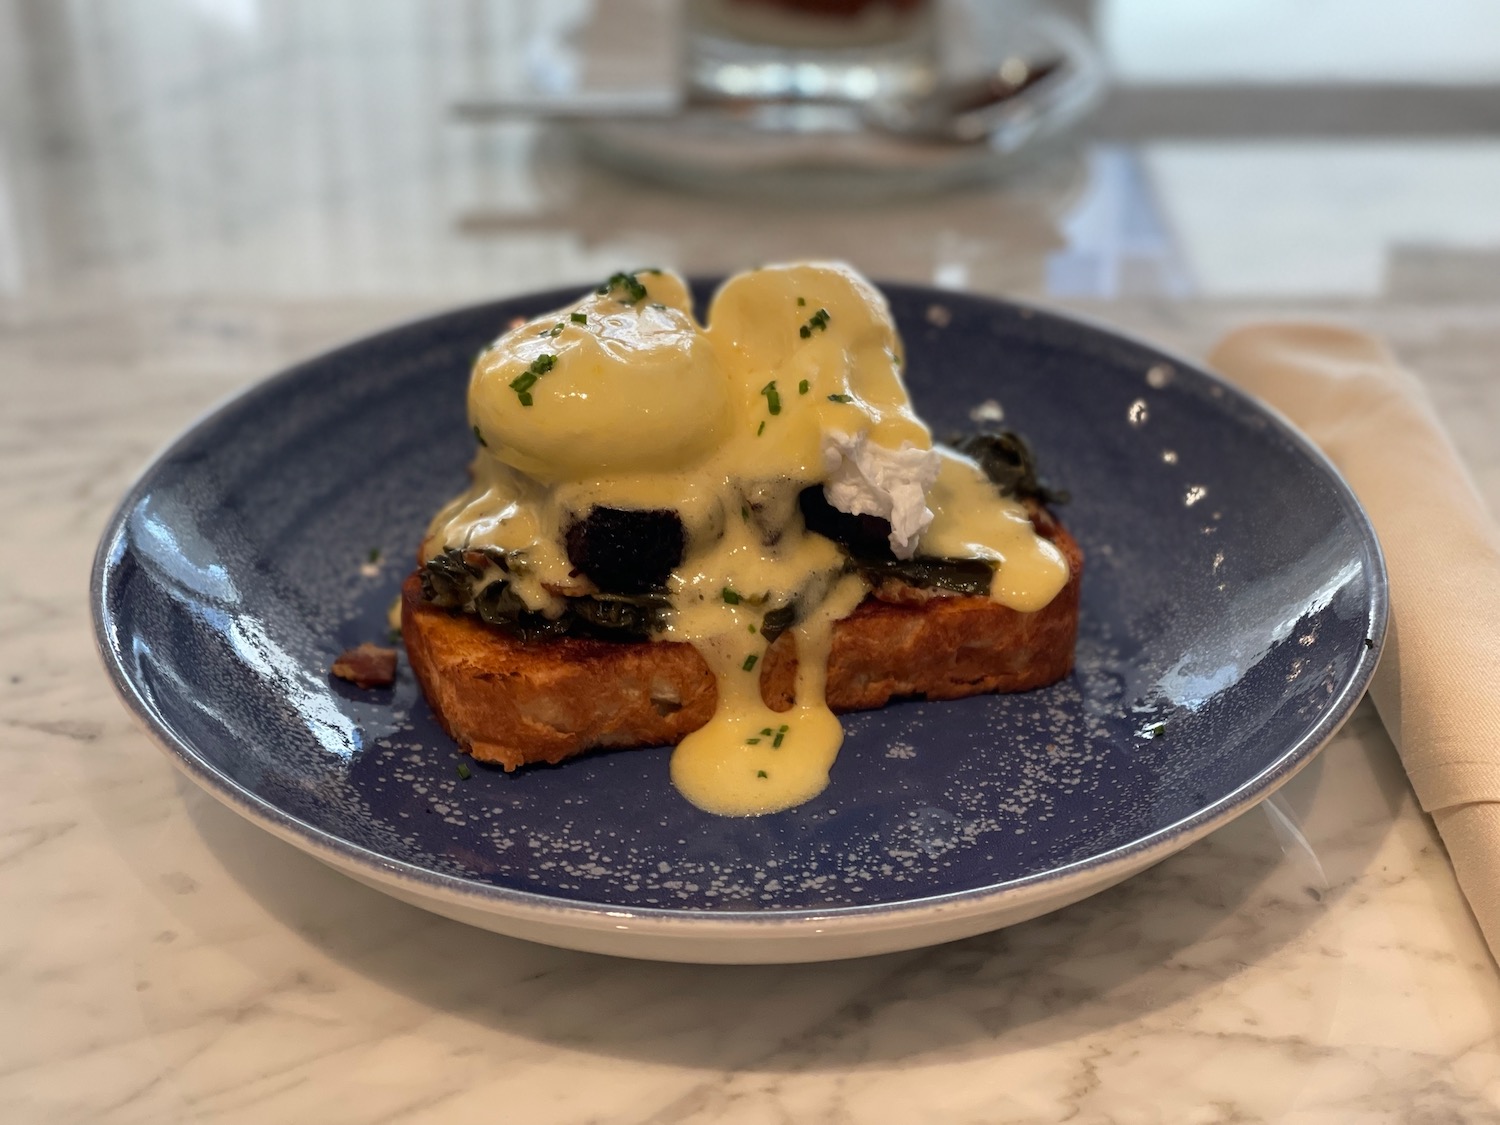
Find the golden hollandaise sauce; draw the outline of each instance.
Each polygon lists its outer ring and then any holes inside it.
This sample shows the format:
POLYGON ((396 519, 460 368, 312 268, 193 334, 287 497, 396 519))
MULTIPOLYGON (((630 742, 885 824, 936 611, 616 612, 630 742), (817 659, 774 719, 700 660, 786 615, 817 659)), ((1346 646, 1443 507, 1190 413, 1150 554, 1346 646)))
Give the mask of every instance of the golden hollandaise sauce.
POLYGON ((424 545, 424 559, 453 548, 497 550, 507 559, 507 580, 529 611, 556 617, 568 598, 595 592, 568 559, 565 528, 595 508, 671 510, 682 522, 685 546, 665 588, 670 603, 655 639, 693 643, 715 677, 718 707, 709 723, 685 737, 672 757, 672 781, 689 801, 710 812, 742 817, 799 805, 824 789, 844 734, 825 701, 825 679, 834 628, 869 592, 837 543, 806 530, 797 501, 802 489, 822 483, 831 503, 888 518, 897 555, 985 559, 996 568, 990 597, 1024 613, 1045 607, 1069 579, 1067 565, 1056 548, 1036 535, 1022 505, 1001 497, 974 461, 934 447, 928 429, 913 413, 901 379, 902 351, 888 308, 876 288, 845 265, 816 263, 773 266, 740 274, 721 286, 701 327, 682 279, 661 270, 618 275, 573 305, 513 328, 479 356, 471 379, 468 410, 479 447, 470 488, 435 517, 424 545), (795 702, 790 711, 773 712, 760 697, 766 614, 790 613, 798 660, 795 702))
POLYGON ((980 558, 996 564, 990 592, 992 600, 1021 612, 1034 612, 1048 605, 1068 579, 1067 562, 1054 544, 1038 536, 1023 505, 997 497, 995 488, 974 461, 948 450, 938 450, 941 460, 937 478, 927 496, 935 517, 920 539, 924 555, 945 558, 980 558))
POLYGON ((840 580, 807 619, 793 629, 799 659, 794 706, 781 713, 764 705, 755 663, 748 659, 757 652, 734 633, 715 634, 697 645, 715 676, 719 693, 718 706, 709 723, 686 736, 672 754, 671 779, 685 798, 706 811, 731 816, 756 815, 792 807, 813 798, 827 786, 830 770, 844 738, 841 724, 825 703, 826 670, 834 623, 854 610, 867 593, 866 584, 851 574, 840 580))

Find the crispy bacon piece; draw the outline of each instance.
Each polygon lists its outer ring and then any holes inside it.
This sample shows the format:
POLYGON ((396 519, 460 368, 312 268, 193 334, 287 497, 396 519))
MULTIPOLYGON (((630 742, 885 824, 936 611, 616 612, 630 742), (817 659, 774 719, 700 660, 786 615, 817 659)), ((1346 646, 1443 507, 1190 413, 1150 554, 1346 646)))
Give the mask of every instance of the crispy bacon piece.
POLYGON ((378 646, 368 642, 343 652, 332 665, 331 675, 352 683, 361 688, 388 687, 395 683, 397 655, 395 649, 378 646))

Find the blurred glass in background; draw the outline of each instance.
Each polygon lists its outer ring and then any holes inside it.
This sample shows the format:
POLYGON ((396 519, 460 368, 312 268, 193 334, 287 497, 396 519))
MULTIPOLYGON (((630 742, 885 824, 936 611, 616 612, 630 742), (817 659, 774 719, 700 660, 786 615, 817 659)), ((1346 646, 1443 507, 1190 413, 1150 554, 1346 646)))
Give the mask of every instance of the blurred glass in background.
POLYGON ((938 65, 938 5, 936 0, 682 0, 683 81, 700 92, 729 97, 859 99, 925 90, 935 82, 938 65))

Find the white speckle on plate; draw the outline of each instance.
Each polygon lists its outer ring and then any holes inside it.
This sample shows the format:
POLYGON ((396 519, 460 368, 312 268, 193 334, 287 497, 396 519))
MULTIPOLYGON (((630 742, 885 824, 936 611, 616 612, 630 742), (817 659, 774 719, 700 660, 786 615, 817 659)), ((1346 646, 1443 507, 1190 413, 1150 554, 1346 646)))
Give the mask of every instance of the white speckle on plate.
POLYGON ((995 399, 991 398, 984 401, 971 408, 968 412, 969 420, 980 424, 1001 422, 1004 417, 1004 411, 1000 403, 995 399))

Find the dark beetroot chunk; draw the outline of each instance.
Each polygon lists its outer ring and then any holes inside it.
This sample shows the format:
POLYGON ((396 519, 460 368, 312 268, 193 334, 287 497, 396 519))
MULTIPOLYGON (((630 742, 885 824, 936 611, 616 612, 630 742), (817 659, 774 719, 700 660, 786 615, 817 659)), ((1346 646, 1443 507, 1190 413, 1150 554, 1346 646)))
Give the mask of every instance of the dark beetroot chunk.
POLYGON ((603 592, 629 595, 640 594, 663 588, 671 572, 681 563, 685 545, 684 527, 677 514, 670 510, 626 510, 594 506, 583 520, 575 520, 566 530, 565 541, 569 561, 603 592))
POLYGON ((890 522, 875 515, 851 515, 835 508, 827 501, 821 484, 803 489, 799 495, 799 503, 807 528, 844 546, 854 558, 862 560, 889 561, 896 559, 889 545, 890 522))

